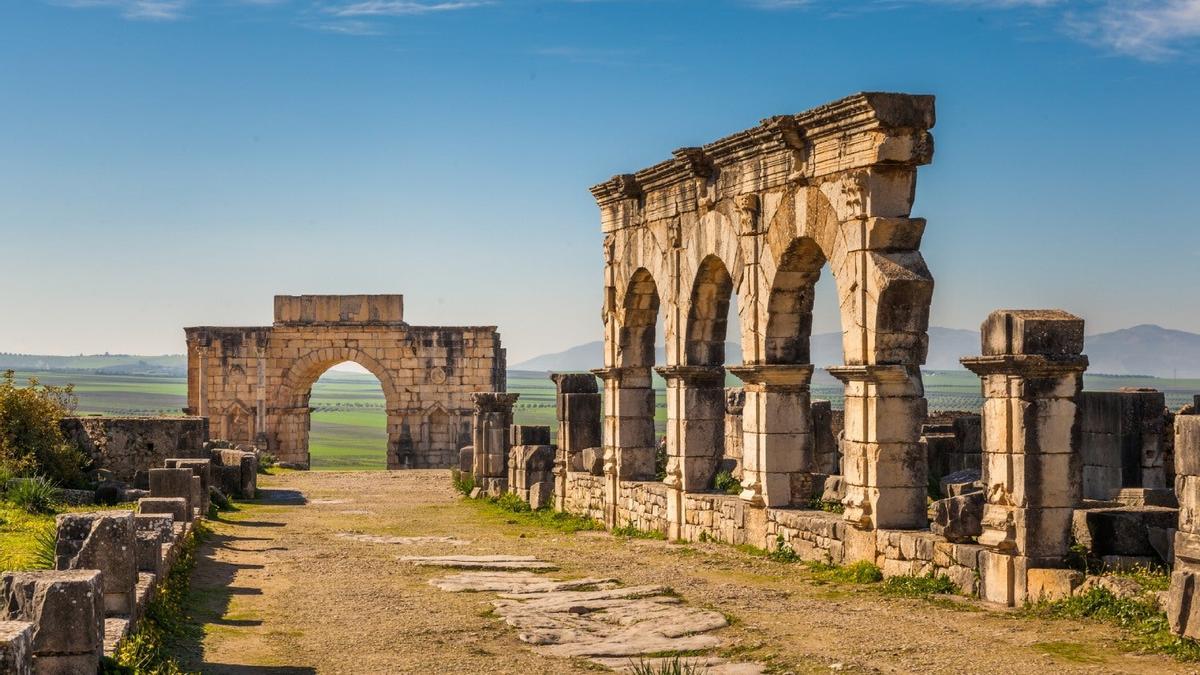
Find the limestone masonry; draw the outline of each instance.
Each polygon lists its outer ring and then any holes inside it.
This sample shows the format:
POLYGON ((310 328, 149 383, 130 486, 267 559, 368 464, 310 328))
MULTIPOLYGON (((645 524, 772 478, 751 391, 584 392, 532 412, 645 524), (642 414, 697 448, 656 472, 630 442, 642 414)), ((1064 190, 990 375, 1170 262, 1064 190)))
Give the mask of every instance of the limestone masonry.
POLYGON ((212 436, 274 452, 279 461, 308 466, 309 400, 313 383, 332 366, 349 360, 363 366, 380 380, 386 401, 388 439, 387 468, 447 468, 457 465, 459 447, 470 444, 473 391, 503 392, 505 388, 505 356, 496 327, 439 327, 411 326, 403 321, 403 300, 401 295, 275 296, 275 322, 270 327, 186 327, 188 358, 188 414, 209 417, 212 436))

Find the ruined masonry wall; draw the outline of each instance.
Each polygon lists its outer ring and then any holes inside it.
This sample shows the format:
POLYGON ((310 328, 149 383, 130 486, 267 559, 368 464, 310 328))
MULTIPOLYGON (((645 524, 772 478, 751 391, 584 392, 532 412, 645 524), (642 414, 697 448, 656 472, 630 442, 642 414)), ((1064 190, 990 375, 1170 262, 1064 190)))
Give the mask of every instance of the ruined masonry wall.
POLYGON ((68 442, 74 442, 89 456, 96 468, 111 471, 117 480, 136 485, 145 483, 146 472, 152 467, 161 467, 167 458, 208 458, 209 452, 202 447, 209 438, 209 420, 201 417, 105 417, 67 417, 62 420, 61 427, 68 442))
POLYGON ((603 522, 605 516, 605 506, 603 478, 584 472, 568 472, 566 481, 567 486, 565 510, 571 513, 603 522))

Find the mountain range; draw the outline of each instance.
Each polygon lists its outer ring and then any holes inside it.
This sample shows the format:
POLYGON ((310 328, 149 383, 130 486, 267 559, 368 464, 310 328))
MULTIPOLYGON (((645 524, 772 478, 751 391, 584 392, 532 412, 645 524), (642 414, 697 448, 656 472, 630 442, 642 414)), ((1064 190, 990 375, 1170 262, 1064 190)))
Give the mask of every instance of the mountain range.
MULTIPOLYGON (((1166 378, 1200 378, 1200 334, 1163 328, 1155 325, 1144 324, 1129 328, 1087 336, 1084 350, 1090 359, 1089 374, 1144 375, 1166 378)), ((953 370, 961 368, 958 358, 979 354, 980 338, 978 331, 931 326, 929 330, 930 347, 925 370, 953 370)), ((510 366, 512 370, 535 371, 580 371, 600 367, 603 363, 603 342, 597 341, 575 346, 560 352, 542 355, 510 366)), ((810 338, 811 362, 820 367, 842 363, 841 333, 820 333, 810 338)), ((737 343, 726 343, 726 363, 741 363, 741 350, 737 343)), ((656 351, 656 363, 665 363, 665 350, 660 346, 656 351)))

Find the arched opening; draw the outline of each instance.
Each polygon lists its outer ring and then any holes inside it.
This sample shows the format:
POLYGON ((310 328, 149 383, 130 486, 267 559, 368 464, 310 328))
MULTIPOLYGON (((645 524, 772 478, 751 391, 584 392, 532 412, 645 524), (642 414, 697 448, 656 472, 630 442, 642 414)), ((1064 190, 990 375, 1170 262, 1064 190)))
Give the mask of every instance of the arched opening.
POLYGON ((726 339, 731 307, 736 315, 736 302, 732 302, 734 285, 732 278, 724 263, 716 256, 710 255, 701 262, 692 290, 687 329, 686 353, 688 365, 726 366, 726 339))
POLYGON ((813 323, 813 310, 817 284, 826 261, 824 255, 814 240, 808 238, 797 238, 785 251, 778 265, 768 303, 768 318, 765 339, 765 361, 769 364, 810 364, 812 353, 810 342, 813 323))
POLYGON ((329 367, 313 382, 308 395, 309 421, 308 447, 310 468, 314 470, 382 470, 388 468, 389 433, 386 401, 380 381, 366 369, 350 360, 329 367))
POLYGON ((665 400, 656 388, 653 370, 660 352, 657 336, 661 335, 660 297, 657 284, 648 270, 639 267, 630 278, 621 301, 618 353, 615 362, 621 373, 613 388, 606 384, 605 395, 613 397, 609 409, 613 410, 615 427, 609 432, 620 454, 621 469, 625 477, 638 480, 661 479, 665 475, 666 449, 661 435, 665 428, 665 406, 665 400))

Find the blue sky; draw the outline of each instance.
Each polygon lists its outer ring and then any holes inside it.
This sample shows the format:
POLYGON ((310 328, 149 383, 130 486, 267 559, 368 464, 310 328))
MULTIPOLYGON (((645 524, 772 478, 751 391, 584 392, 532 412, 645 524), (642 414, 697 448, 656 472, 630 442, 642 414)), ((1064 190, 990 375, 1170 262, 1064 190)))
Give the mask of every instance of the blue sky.
MULTIPOLYGON (((1200 332, 1200 229, 1196 196, 1200 189, 1200 0, 1047 0, 709 1, 67 0, 9 0, 0 7, 0 249, 5 273, 0 302, 0 352, 182 352, 184 324, 269 324, 274 293, 403 292, 412 324, 499 324, 513 361, 600 338, 601 236, 589 185, 661 161, 675 147, 703 144, 775 114, 800 111, 862 89, 937 94, 936 155, 920 176, 914 214, 929 219, 923 249, 936 281, 933 324, 969 328, 998 306, 1060 306, 1085 316, 1091 333, 1147 322, 1200 332)), ((819 301, 815 331, 836 330, 834 301, 827 291, 819 301)))

